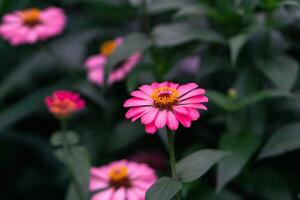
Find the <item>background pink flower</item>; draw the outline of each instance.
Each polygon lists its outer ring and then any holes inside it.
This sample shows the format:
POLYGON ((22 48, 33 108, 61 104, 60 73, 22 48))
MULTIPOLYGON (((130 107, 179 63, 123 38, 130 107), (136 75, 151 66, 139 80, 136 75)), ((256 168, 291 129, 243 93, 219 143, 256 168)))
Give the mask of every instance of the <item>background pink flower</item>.
POLYGON ((54 7, 50 7, 42 11, 41 9, 35 8, 17 11, 7 14, 3 17, 3 21, 0 27, 0 35, 7 40, 13 45, 27 44, 31 44, 35 43, 40 40, 45 40, 49 38, 57 35, 61 33, 65 27, 66 19, 64 12, 62 9, 54 7))
MULTIPOLYGON (((98 55, 94 55, 88 58, 85 63, 85 67, 87 68, 88 72, 88 79, 92 82, 98 85, 103 85, 104 81, 104 68, 108 58, 116 49, 119 46, 123 43, 123 38, 119 37, 114 40, 105 42, 101 47, 100 50, 100 54, 98 55)), ((135 53, 118 64, 117 64, 111 72, 108 77, 108 84, 110 85, 116 82, 123 80, 128 74, 136 65, 139 61, 141 57, 140 53, 135 53)))
POLYGON ((54 115, 59 118, 67 118, 75 112, 84 108, 85 106, 85 100, 81 99, 79 94, 74 92, 62 90, 58 90, 60 91, 56 91, 51 95, 53 96, 48 96, 45 98, 45 102, 48 108, 49 112, 50 112, 54 115))
POLYGON ((91 199, 92 200, 145 200, 145 196, 146 192, 150 186, 157 180, 154 170, 147 165, 125 160, 120 160, 101 167, 95 167, 91 168, 90 173, 91 174, 90 181, 90 190, 95 193, 91 199))
POLYGON ((176 83, 169 82, 157 83, 155 82, 150 85, 143 85, 137 90, 131 93, 132 98, 128 99, 124 104, 124 107, 130 108, 126 114, 126 118, 131 119, 132 123, 141 117, 141 123, 145 125, 146 132, 152 134, 156 132, 157 130, 166 126, 172 130, 178 129, 179 122, 185 127, 191 127, 191 121, 197 120, 200 116, 198 109, 208 110, 202 103, 208 102, 208 98, 204 95, 206 91, 202 89, 195 83, 189 83, 184 85, 180 85, 176 83))

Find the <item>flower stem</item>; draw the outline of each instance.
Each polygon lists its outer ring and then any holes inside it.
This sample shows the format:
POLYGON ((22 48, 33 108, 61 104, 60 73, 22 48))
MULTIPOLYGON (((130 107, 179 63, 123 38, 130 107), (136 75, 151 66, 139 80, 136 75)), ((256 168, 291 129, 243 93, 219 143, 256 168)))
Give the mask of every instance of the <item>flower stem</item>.
POLYGON ((146 0, 142 0, 141 3, 141 11, 143 23, 143 28, 146 34, 147 33, 148 35, 149 31, 149 20, 147 12, 147 4, 146 0))
MULTIPOLYGON (((176 178, 176 170, 175 166, 176 164, 175 151, 174 144, 175 136, 175 132, 171 131, 172 130, 167 129, 168 141, 168 147, 170 159, 170 163, 171 169, 172 178, 176 178)), ((180 193, 177 193, 176 196, 176 200, 181 200, 181 198, 180 193)))
MULTIPOLYGON (((63 137, 63 148, 65 152, 71 155, 72 155, 72 150, 70 145, 68 141, 68 139, 67 132, 68 134, 67 125, 67 120, 65 119, 60 119, 61 129, 61 133, 63 137)), ((72 169, 70 168, 73 180, 74 180, 74 184, 76 189, 77 194, 80 200, 86 200, 85 197, 85 196, 82 191, 82 189, 78 180, 72 169)))

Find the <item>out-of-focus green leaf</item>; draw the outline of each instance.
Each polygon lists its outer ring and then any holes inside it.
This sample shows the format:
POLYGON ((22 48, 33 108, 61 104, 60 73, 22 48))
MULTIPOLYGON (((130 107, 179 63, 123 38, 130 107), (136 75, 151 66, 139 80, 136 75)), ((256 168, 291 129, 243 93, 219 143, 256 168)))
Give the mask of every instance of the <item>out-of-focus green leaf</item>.
POLYGON ((245 180, 241 181, 240 184, 245 190, 246 191, 250 193, 255 193, 259 197, 266 200, 290 200, 294 199, 291 194, 287 180, 282 176, 281 176, 279 172, 273 171, 272 169, 268 168, 263 168, 265 169, 260 169, 255 171, 248 175, 245 180))
POLYGON ((127 146, 135 141, 140 137, 143 136, 144 132, 145 132, 141 124, 137 123, 132 123, 129 121, 123 121, 118 124, 117 125, 113 131, 113 133, 111 137, 109 147, 108 145, 108 150, 113 151, 115 151, 127 146))
POLYGON ((81 195, 81 199, 84 198, 82 199, 88 200, 89 192, 88 188, 89 182, 89 175, 90 163, 87 150, 84 147, 80 146, 67 146, 67 148, 63 148, 56 150, 55 154, 56 154, 57 158, 60 160, 68 167, 72 174, 75 182, 76 184, 76 190, 77 192, 80 187, 81 190, 79 194, 81 195))
POLYGON ((154 28, 153 32, 152 32, 155 42, 156 45, 162 47, 170 47, 182 44, 188 42, 196 40, 199 40, 204 42, 223 43, 224 43, 224 40, 220 35, 213 31, 199 27, 199 26, 189 22, 181 22, 177 23, 174 23, 170 24, 160 25, 154 28))
POLYGON ((203 5, 199 4, 189 4, 191 5, 186 5, 180 8, 173 16, 175 18, 187 17, 191 17, 191 16, 195 17, 199 16, 204 15, 208 12, 209 12, 210 8, 207 7, 203 5))
POLYGON ((180 179, 184 182, 190 182, 195 180, 201 177, 202 176, 215 164, 223 157, 228 154, 227 153, 223 151, 211 150, 200 150, 186 157, 180 161, 176 164, 176 172, 180 179))
POLYGON ((85 81, 80 83, 76 86, 75 86, 80 92, 86 96, 95 103, 99 106, 105 109, 109 109, 109 106, 104 97, 102 94, 100 89, 96 90, 98 89, 90 83, 85 81))
POLYGON ((242 34, 235 36, 230 39, 229 42, 230 49, 231 53, 231 61, 233 65, 235 65, 238 58, 240 52, 242 48, 246 42, 248 38, 248 35, 246 34, 242 34))
POLYGON ((105 80, 107 80, 108 74, 112 71, 115 66, 133 54, 137 52, 141 53, 148 48, 151 44, 151 42, 149 38, 144 34, 136 32, 137 33, 132 33, 128 35, 124 38, 123 44, 117 48, 115 52, 109 57, 105 67, 105 80))
POLYGON ((44 106, 44 98, 55 90, 63 88, 67 88, 70 87, 70 81, 66 80, 61 82, 60 82, 48 87, 43 88, 20 100, 16 103, 10 107, 5 109, 0 112, 0 132, 1 132, 6 128, 19 120, 32 113, 44 106))
POLYGON ((79 195, 76 187, 76 186, 74 182, 71 182, 69 186, 65 200, 82 200, 80 197, 80 193, 79 195))
POLYGON ((67 131, 66 134, 64 134, 61 132, 57 132, 53 133, 51 137, 51 141, 50 141, 53 146, 63 146, 65 141, 67 141, 68 144, 73 145, 78 143, 80 139, 79 138, 79 137, 75 132, 71 131, 67 131))
POLYGON ((286 91, 278 90, 268 90, 255 93, 241 98, 233 99, 232 99, 228 96, 226 96, 220 92, 209 90, 207 93, 207 95, 211 101, 212 102, 221 108, 227 111, 237 111, 246 107, 254 104, 259 102, 260 101, 270 98, 288 97, 292 97, 295 96, 286 91))
POLYGON ((169 177, 163 177, 159 179, 158 179, 156 183, 154 183, 147 192, 146 195, 146 200, 170 200, 180 191, 182 187, 182 183, 180 181, 173 179, 169 177))
POLYGON ((147 4, 147 12, 151 14, 156 14, 169 11, 175 10, 190 4, 189 1, 189 0, 182 1, 180 0, 163 0, 159 1, 154 1, 150 3, 147 4))
POLYGON ((54 42, 48 46, 44 46, 34 54, 26 59, 9 74, 1 81, 0 86, 0 101, 10 92, 17 86, 21 86, 31 81, 33 77, 33 74, 42 70, 48 70, 53 64, 56 67, 61 68, 67 71, 67 72, 74 73, 74 70, 80 70, 83 57, 85 51, 84 47, 87 41, 99 33, 95 30, 90 31, 83 31, 79 33, 78 32, 54 42), (55 57, 52 55, 55 54, 55 57), (63 61, 63 63, 60 62, 63 61))
POLYGON ((285 126, 278 128, 271 136, 262 150, 259 156, 259 158, 265 158, 278 155, 295 150, 300 148, 300 142, 299 138, 300 134, 300 123, 292 123, 294 124, 289 124, 285 126))
POLYGON ((259 135, 252 134, 248 133, 240 133, 238 134, 226 134, 222 136, 220 143, 220 149, 226 151, 230 152, 230 154, 224 158, 218 163, 217 178, 217 190, 219 191, 232 179, 238 175, 254 153, 260 145, 261 139, 259 135))
POLYGON ((277 88, 285 90, 290 90, 293 86, 296 80, 298 72, 298 65, 297 61, 296 61, 290 57, 286 56, 278 56, 268 60, 262 60, 262 59, 257 61, 256 64, 258 68, 277 88))

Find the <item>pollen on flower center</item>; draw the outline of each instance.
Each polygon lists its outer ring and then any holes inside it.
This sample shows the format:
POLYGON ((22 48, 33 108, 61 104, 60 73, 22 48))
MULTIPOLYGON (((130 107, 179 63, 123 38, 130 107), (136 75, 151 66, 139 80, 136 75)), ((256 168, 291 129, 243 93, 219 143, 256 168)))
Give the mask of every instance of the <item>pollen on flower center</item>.
POLYGON ((120 166, 115 166, 110 169, 108 173, 110 182, 110 185, 117 188, 120 187, 129 187, 130 185, 130 183, 128 177, 128 168, 126 166, 122 165, 120 166))
POLYGON ((105 55, 106 56, 110 56, 115 50, 117 46, 116 42, 114 40, 111 40, 107 41, 101 45, 100 49, 100 53, 105 55))
POLYGON ((162 87, 155 89, 151 95, 152 98, 155 106, 161 109, 164 109, 171 110, 173 105, 177 104, 179 95, 179 92, 174 88, 172 88, 165 86, 163 87, 162 87))
POLYGON ((33 26, 39 23, 40 23, 40 15, 41 11, 37 8, 30 8, 32 9, 27 9, 21 12, 22 19, 24 24, 31 26, 33 26))

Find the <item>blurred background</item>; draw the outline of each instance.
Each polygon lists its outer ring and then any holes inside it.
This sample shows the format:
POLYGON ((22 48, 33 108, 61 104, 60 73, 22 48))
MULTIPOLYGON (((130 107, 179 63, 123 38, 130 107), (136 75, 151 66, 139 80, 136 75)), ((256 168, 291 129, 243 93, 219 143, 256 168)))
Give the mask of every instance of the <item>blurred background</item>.
MULTIPOLYGON (((79 92, 87 102, 87 108, 73 117, 68 126, 80 136, 79 146, 87 149, 92 166, 100 166, 115 160, 125 158, 148 163, 157 170, 158 175, 168 175, 168 155, 161 134, 147 135, 139 122, 134 124, 124 119, 125 111, 122 107, 130 92, 142 84, 167 80, 180 83, 195 82, 207 90, 209 98, 208 111, 202 112, 201 118, 188 129, 180 127, 176 135, 176 151, 178 160, 196 150, 207 148, 231 151, 230 155, 225 158, 212 170, 199 180, 185 185, 183 193, 184 199, 219 200, 295 200, 300 192, 300 113, 299 80, 300 36, 300 2, 295 0, 131 0, 21 0, 17 1, 0 0, 0 17, 12 11, 35 7, 42 8, 53 6, 64 8, 67 18, 67 26, 62 34, 49 40, 32 45, 11 46, 4 38, 0 40, 0 176, 3 182, 0 191, 0 200, 61 200, 66 199, 71 174, 56 156, 57 147, 50 144, 50 138, 59 128, 59 124, 55 118, 49 114, 44 103, 44 97, 51 94, 55 89, 68 89, 79 92), (90 56, 98 53, 100 44, 119 36, 124 37, 123 52, 118 56, 127 57, 129 52, 139 51, 143 52, 143 57, 134 70, 122 81, 106 87, 100 87, 88 81, 84 62, 90 56)), ((112 56, 111 63, 118 63, 117 56, 112 56)))

